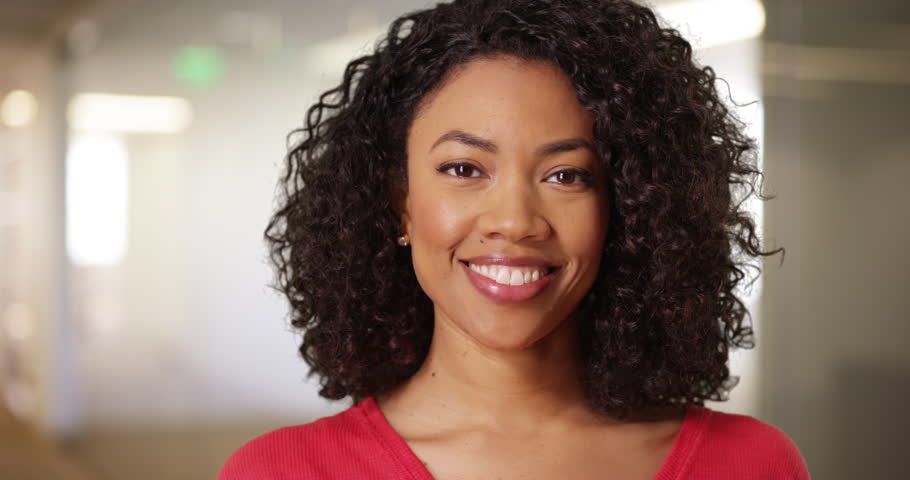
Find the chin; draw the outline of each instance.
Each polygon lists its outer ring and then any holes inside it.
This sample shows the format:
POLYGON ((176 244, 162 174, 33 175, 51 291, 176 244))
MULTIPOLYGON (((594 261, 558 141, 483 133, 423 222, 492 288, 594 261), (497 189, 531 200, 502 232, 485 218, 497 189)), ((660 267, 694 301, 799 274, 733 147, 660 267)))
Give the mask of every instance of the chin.
POLYGON ((500 315, 495 316, 483 315, 472 316, 477 320, 464 324, 458 325, 474 342, 488 349, 502 351, 517 351, 530 348, 556 330, 559 324, 540 317, 530 318, 524 315, 500 315))

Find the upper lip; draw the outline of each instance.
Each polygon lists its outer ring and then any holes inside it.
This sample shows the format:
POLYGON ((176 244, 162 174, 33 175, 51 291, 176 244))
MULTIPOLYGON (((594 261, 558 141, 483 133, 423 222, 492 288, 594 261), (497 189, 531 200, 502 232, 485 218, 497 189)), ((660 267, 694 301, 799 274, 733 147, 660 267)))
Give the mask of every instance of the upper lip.
POLYGON ((528 256, 513 257, 502 255, 486 255, 484 256, 478 256, 464 259, 467 263, 478 265, 498 265, 518 267, 556 267, 553 263, 538 257, 528 256))

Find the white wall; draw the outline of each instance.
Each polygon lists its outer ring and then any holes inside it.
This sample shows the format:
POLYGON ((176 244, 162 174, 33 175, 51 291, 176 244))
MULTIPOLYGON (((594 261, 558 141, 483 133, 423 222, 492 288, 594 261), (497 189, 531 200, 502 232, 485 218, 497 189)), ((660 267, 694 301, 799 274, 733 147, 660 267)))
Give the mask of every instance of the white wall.
MULTIPOLYGON (((331 5, 302 2, 272 2, 263 6, 234 1, 236 10, 282 26, 283 47, 269 53, 254 52, 249 45, 227 44, 219 39, 221 20, 233 9, 221 2, 134 2, 132 7, 99 12, 100 43, 95 51, 72 59, 67 66, 70 91, 182 96, 191 102, 194 114, 191 126, 182 134, 125 134, 129 152, 129 247, 122 265, 108 268, 77 268, 77 315, 82 334, 79 338, 81 399, 80 406, 84 423, 91 425, 134 423, 234 420, 271 418, 302 422, 345 406, 331 406, 316 395, 315 381, 306 382, 307 368, 297 355, 297 336, 288 330, 285 300, 267 286, 272 281, 262 235, 273 206, 275 187, 286 149, 285 136, 301 124, 307 107, 319 92, 334 85, 337 69, 313 65, 306 46, 347 34, 350 2, 331 5), (171 76, 171 62, 176 49, 185 44, 218 46, 226 57, 223 80, 207 91, 187 88, 171 76)), ((370 18, 387 21, 393 13, 375 12, 369 4, 355 8, 354 25, 369 27, 370 18)), ((396 13, 423 5, 411 2, 396 13)))

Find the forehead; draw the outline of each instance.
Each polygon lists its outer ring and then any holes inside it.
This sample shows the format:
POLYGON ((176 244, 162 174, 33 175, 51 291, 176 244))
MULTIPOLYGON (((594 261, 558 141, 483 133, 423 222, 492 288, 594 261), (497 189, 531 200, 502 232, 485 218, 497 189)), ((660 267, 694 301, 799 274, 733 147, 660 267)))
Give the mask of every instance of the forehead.
POLYGON ((540 143, 550 138, 571 136, 591 138, 594 115, 580 104, 573 83, 562 70, 552 63, 535 60, 524 60, 511 57, 486 57, 473 60, 453 70, 440 86, 424 100, 415 117, 409 137, 409 147, 415 147, 451 129, 458 129, 504 141, 532 141, 540 143))

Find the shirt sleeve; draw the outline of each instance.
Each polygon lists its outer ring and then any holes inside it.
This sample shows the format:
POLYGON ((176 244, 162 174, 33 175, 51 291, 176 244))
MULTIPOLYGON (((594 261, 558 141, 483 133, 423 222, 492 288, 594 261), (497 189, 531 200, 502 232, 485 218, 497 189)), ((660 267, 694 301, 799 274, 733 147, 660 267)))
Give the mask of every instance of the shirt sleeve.
POLYGON ((279 456, 282 448, 281 433, 278 431, 259 437, 245 444, 231 455, 225 463, 216 480, 251 480, 255 479, 270 480, 276 480, 280 479, 273 467, 278 462, 284 461, 279 456))
POLYGON ((804 459, 796 445, 789 436, 780 429, 751 417, 717 412, 713 412, 706 428, 702 445, 686 472, 685 478, 721 479, 726 478, 736 478, 742 480, 809 480, 810 476, 804 459))

